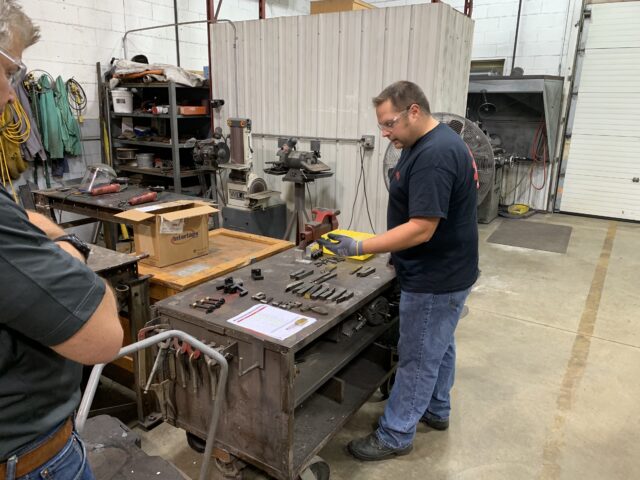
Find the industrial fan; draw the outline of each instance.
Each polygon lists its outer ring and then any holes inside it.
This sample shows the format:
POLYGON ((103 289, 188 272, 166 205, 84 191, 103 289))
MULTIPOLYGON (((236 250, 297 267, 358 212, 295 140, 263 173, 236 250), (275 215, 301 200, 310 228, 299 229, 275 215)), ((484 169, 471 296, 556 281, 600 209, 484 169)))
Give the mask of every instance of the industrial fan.
MULTIPOLYGON (((496 174, 496 163, 494 157, 493 148, 489 139, 477 124, 456 114, 439 112, 431 114, 436 120, 449 126, 459 135, 468 146, 477 166, 480 187, 477 194, 478 210, 478 220, 482 223, 488 223, 497 216, 500 191, 500 180, 496 174)), ((383 174, 387 190, 389 190, 390 176, 400 157, 401 150, 397 149, 390 142, 385 153, 383 163, 383 174)))

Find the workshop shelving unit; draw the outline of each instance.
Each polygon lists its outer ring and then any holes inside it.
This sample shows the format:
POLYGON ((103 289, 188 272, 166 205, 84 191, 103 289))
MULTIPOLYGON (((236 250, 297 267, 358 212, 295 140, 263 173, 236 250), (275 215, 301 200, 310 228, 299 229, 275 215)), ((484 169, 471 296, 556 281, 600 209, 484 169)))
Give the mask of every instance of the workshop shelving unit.
MULTIPOLYGON (((191 87, 179 85, 172 82, 134 83, 120 83, 117 88, 127 88, 134 92, 134 113, 117 113, 113 111, 111 92, 107 91, 106 100, 109 106, 109 130, 112 149, 112 163, 118 172, 123 174, 132 173, 172 179, 175 193, 181 193, 183 179, 191 177, 202 178, 201 173, 192 168, 184 169, 191 161, 191 148, 182 139, 194 137, 198 139, 206 138, 210 125, 210 114, 186 115, 179 114, 179 106, 184 102, 194 105, 207 104, 209 98, 208 87, 191 87), (153 153, 165 156, 168 151, 171 162, 171 170, 154 167, 150 168, 135 166, 119 165, 116 156, 116 147, 129 146, 141 149, 148 149, 148 153, 153 153), (150 126, 155 122, 165 133, 170 142, 150 141, 118 138, 122 131, 122 118, 132 118, 135 126, 150 126), (158 114, 136 111, 145 101, 161 105, 168 105, 170 113, 158 114)), ((145 153, 141 150, 137 153, 145 153)))

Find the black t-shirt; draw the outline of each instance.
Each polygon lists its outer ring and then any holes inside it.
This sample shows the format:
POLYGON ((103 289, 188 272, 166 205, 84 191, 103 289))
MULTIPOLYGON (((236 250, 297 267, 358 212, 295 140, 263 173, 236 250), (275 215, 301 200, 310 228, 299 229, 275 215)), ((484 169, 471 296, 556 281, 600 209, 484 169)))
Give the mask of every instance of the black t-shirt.
POLYGON ((103 298, 106 285, 86 265, 69 255, 48 239, 42 231, 29 222, 26 212, 14 202, 5 189, 0 186, 0 435, 0 462, 6 461, 9 454, 47 432, 71 415, 79 403, 82 366, 55 353, 49 346, 60 344, 74 335, 92 315, 103 298))
POLYGON ((440 217, 439 225, 429 241, 405 250, 393 253, 392 258, 402 290, 423 293, 444 293, 463 290, 474 284, 478 274, 477 188, 474 163, 466 144, 450 127, 441 123, 418 140, 412 147, 404 149, 395 168, 390 174, 390 191, 387 216, 387 222, 389 230, 416 217, 440 217))

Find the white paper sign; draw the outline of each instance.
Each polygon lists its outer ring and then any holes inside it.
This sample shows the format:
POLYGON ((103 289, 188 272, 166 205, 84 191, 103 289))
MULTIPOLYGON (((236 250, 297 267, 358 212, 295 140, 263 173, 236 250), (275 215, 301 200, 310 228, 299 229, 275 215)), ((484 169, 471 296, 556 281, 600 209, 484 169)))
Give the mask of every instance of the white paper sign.
POLYGON ((179 234, 183 233, 184 225, 184 219, 180 219, 173 221, 169 221, 161 217, 160 234, 179 234))
POLYGON ((241 314, 228 320, 228 322, 237 325, 255 332, 275 338, 279 340, 283 340, 293 335, 312 324, 316 322, 315 318, 308 317, 294 312, 281 309, 265 304, 261 304, 250 308, 241 314))

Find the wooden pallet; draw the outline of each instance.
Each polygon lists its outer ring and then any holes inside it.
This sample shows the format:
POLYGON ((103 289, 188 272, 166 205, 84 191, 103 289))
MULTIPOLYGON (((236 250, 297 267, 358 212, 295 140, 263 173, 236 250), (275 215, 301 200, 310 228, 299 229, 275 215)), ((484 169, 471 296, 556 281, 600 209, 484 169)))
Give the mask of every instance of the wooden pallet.
POLYGON ((223 276, 251 263, 271 256, 282 251, 292 248, 294 244, 288 241, 221 228, 209 232, 209 255, 199 257, 173 265, 160 268, 139 263, 139 273, 154 275, 150 280, 150 297, 152 301, 158 301, 188 289, 212 279, 223 276))

